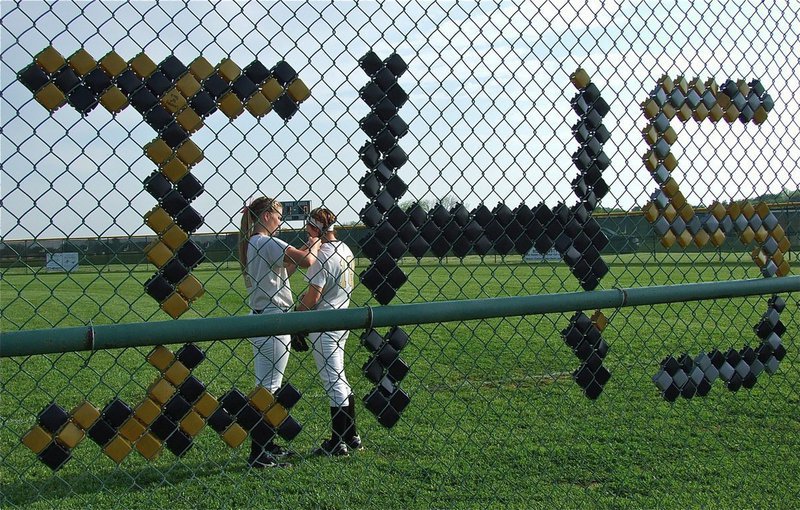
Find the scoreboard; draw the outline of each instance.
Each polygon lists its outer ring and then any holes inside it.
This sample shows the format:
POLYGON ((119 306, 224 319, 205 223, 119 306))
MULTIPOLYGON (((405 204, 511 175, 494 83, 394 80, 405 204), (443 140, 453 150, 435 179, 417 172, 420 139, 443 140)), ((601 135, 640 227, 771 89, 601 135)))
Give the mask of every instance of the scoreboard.
POLYGON ((282 213, 284 221, 304 221, 308 216, 311 210, 311 200, 300 200, 298 201, 282 201, 283 213, 282 213))

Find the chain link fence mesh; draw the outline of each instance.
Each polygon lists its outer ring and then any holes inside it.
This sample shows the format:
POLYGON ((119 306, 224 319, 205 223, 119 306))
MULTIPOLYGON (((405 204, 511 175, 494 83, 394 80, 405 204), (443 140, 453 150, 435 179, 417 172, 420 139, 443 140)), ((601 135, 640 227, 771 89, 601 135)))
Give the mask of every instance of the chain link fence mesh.
MULTIPOLYGON (((2 2, 2 253, 2 331, 250 314, 236 252, 241 207, 260 194, 285 202, 282 238, 297 247, 305 241, 304 212, 323 205, 338 215, 337 234, 356 255, 352 307, 785 276, 795 270, 800 231, 798 5, 790 3, 549 2, 407 3, 2 2)), ((170 346, 3 358, 0 422, 3 506, 313 507, 788 506, 800 496, 798 415, 797 300, 793 294, 425 325, 350 334, 345 359, 365 449, 338 460, 309 454, 331 432, 325 394, 309 353, 292 352, 276 408, 262 403, 253 391, 253 351, 248 339, 170 346), (252 470, 247 466, 247 436, 255 437, 258 422, 276 428, 281 442, 297 452, 284 469, 252 470), (221 400, 227 423, 206 398, 221 400), (295 425, 269 414, 286 410, 295 425), (151 416, 140 404, 148 399, 157 405, 151 416), (296 403, 287 386, 303 394, 296 403)), ((306 287, 300 270, 290 280, 296 295, 306 287)))

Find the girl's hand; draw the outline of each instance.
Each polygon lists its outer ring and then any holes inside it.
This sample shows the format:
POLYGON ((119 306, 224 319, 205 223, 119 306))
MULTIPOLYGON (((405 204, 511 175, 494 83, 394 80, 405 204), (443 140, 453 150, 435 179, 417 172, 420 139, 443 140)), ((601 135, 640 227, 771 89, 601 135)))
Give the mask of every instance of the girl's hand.
POLYGON ((308 268, 316 260, 321 244, 318 238, 314 237, 315 238, 310 237, 305 243, 305 248, 296 248, 290 245, 286 248, 286 252, 284 258, 284 266, 288 268, 292 264, 296 265, 303 268, 308 268))

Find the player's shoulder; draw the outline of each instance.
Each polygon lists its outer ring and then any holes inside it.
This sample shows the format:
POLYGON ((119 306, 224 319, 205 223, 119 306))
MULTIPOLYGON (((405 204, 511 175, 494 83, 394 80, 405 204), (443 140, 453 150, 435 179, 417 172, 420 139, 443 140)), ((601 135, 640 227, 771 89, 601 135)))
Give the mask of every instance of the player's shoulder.
POLYGON ((327 259, 328 258, 335 253, 335 248, 332 243, 326 242, 321 244, 319 251, 319 257, 327 259))
POLYGON ((334 246, 330 249, 339 256, 346 258, 351 258, 353 255, 351 250, 347 244, 340 240, 338 240, 334 243, 330 243, 334 246))
POLYGON ((286 242, 276 237, 264 235, 254 235, 250 240, 251 244, 259 248, 264 247, 268 248, 277 247, 282 249, 288 246, 286 242))

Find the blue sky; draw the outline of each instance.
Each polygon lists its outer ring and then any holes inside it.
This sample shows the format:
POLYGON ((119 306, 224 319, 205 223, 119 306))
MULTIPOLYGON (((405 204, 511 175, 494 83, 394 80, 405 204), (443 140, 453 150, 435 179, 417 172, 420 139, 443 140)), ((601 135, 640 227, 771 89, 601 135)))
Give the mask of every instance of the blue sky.
POLYGON ((232 121, 217 111, 192 138, 204 151, 206 159, 192 170, 207 190, 193 205, 206 219, 202 232, 233 231, 241 203, 255 193, 326 204, 345 222, 354 220, 366 201, 356 184, 366 171, 356 152, 366 139, 357 122, 369 111, 357 92, 369 80, 356 62, 370 48, 383 58, 396 50, 410 66, 399 82, 411 98, 399 112, 411 129, 400 142, 410 158, 399 174, 410 186, 407 197, 440 198, 451 193, 472 206, 479 204, 576 202, 568 183, 578 174, 570 159, 577 146, 569 128, 578 120, 568 101, 575 93, 568 75, 581 65, 588 71, 612 109, 604 121, 613 136, 604 148, 613 163, 604 175, 611 188, 601 205, 627 208, 643 204, 656 186, 640 161, 646 148, 640 133, 646 122, 638 106, 662 75, 724 79, 760 79, 777 104, 764 125, 673 123, 680 139, 673 149, 680 165, 674 174, 686 196, 694 203, 743 198, 800 186, 798 133, 800 36, 797 3, 723 2, 589 2, 585 5, 557 0, 538 8, 534 2, 428 3, 404 2, 217 3, 201 2, 57 2, 2 2, 0 78, 2 229, 4 239, 150 234, 141 217, 156 201, 143 190, 142 180, 156 168, 141 150, 156 134, 131 107, 114 117, 99 106, 84 119, 68 105, 50 115, 15 77, 49 43, 66 56, 82 47, 98 59, 112 49, 128 60, 142 51, 158 62, 172 53, 187 64, 201 54, 214 65, 227 56, 243 67, 257 57, 268 67, 285 58, 310 87, 312 96, 287 124, 272 113, 258 120, 247 113, 232 121))

